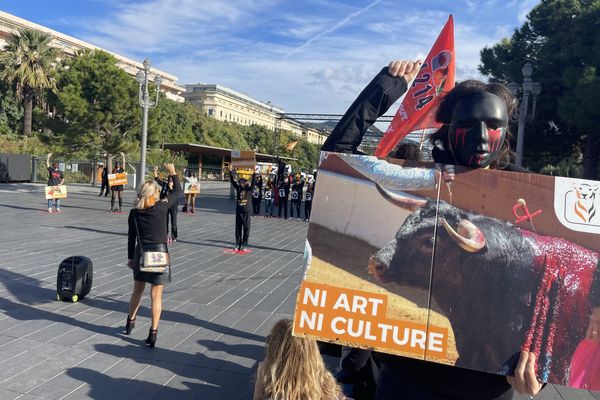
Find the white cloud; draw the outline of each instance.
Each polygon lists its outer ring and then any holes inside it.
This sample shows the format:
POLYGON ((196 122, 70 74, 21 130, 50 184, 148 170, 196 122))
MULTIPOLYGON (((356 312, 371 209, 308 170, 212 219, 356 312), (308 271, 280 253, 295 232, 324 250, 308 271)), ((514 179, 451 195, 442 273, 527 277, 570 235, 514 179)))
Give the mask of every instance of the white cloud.
MULTIPOLYGON (((417 1, 408 0, 401 3, 395 0, 358 0, 339 2, 332 0, 299 0, 293 3, 285 0, 157 0, 142 2, 111 2, 114 11, 108 15, 80 20, 81 38, 115 52, 137 59, 151 58, 156 67, 179 77, 179 83, 206 82, 220 84, 263 101, 269 101, 289 112, 342 113, 373 75, 391 60, 404 58, 413 59, 425 57, 450 13, 448 2, 435 1, 425 11, 417 1)), ((517 11, 524 9, 520 2, 509 7, 498 0, 483 3, 472 0, 462 0, 456 7, 455 18, 458 79, 480 78, 477 68, 480 48, 496 43, 515 28, 517 11)))

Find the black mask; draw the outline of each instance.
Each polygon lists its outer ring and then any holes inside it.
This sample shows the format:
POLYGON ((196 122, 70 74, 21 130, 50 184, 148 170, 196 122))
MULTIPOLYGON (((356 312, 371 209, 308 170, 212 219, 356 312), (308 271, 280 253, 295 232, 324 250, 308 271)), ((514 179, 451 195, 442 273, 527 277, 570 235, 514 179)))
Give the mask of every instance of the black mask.
POLYGON ((451 125, 448 131, 448 141, 449 149, 453 155, 457 164, 474 168, 486 168, 497 159, 506 137, 508 122, 507 108, 505 102, 499 97, 490 92, 470 94, 460 99, 454 108, 451 121, 451 125))

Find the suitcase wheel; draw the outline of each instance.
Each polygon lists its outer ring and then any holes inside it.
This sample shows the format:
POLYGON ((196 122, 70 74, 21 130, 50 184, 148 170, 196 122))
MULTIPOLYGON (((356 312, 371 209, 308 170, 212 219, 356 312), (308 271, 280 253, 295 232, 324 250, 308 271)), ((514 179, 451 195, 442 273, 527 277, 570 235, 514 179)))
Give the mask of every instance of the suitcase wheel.
POLYGON ((76 303, 79 299, 78 295, 74 295, 71 297, 71 301, 74 303, 76 303))

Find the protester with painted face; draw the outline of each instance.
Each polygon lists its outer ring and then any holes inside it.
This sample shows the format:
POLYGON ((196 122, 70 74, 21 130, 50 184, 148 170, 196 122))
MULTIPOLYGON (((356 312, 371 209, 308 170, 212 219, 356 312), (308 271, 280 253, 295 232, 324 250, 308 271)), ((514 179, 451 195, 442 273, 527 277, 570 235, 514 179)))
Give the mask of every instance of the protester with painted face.
MULTIPOLYGON (((111 187, 111 212, 122 212, 122 201, 123 185, 115 185, 111 187), (115 209, 115 200, 118 196, 118 201, 119 207, 115 209)), ((112 172, 113 174, 125 172, 123 168, 125 164, 125 157, 124 153, 121 153, 122 157, 122 163, 116 162, 114 168, 112 172)))
MULTIPOLYGON (((524 172, 525 170, 510 163, 513 157, 509 145, 508 121, 517 103, 504 85, 487 84, 472 80, 460 83, 444 97, 436 114, 436 119, 445 125, 430 138, 435 147, 432 152, 435 162, 467 166, 473 168, 490 168, 524 172)), ((403 399, 513 399, 513 387, 520 393, 536 395, 542 386, 535 376, 535 356, 531 353, 515 350, 520 357, 513 376, 507 377, 380 353, 382 364, 376 399, 396 399, 401 392, 403 399)), ((422 62, 393 61, 377 75, 360 94, 347 111, 323 145, 322 150, 358 154, 358 148, 366 131, 408 89, 408 84, 416 75, 422 62)))
POLYGON ((300 212, 303 193, 304 181, 298 172, 295 177, 295 181, 291 184, 291 205, 290 216, 293 220, 295 213, 297 219, 300 219, 300 212))
POLYGON ((307 183, 307 188, 305 196, 305 216, 304 221, 309 221, 312 209, 312 202, 314 195, 314 188, 315 184, 314 181, 307 183))
POLYGON ((274 187, 272 178, 269 177, 266 184, 264 192, 265 206, 265 210, 264 217, 273 217, 274 203, 274 187))
POLYGON ((263 178, 260 174, 256 180, 256 184, 253 186, 252 195, 253 216, 256 216, 260 214, 260 209, 262 200, 263 182, 263 178))
POLYGON ((278 218, 281 218, 281 214, 283 210, 285 220, 288 219, 288 202, 290 187, 289 175, 286 172, 283 176, 283 179, 278 181, 277 189, 278 191, 278 218))
POLYGON ((243 251, 248 245, 251 223, 250 210, 249 206, 251 199, 251 193, 255 183, 255 174, 252 175, 252 181, 248 182, 246 178, 240 178, 238 183, 234 177, 233 171, 230 171, 230 181, 236 191, 236 223, 235 234, 237 249, 239 251, 243 251))
MULTIPOLYGON (((168 208, 166 221, 167 233, 169 230, 169 221, 170 219, 171 233, 167 239, 167 243, 170 244, 177 241, 178 233, 177 225, 178 203, 178 197, 175 200, 171 202, 168 208)), ((173 178, 171 175, 168 176, 166 181, 164 181, 158 177, 158 167, 154 166, 154 174, 155 180, 161 188, 160 195, 160 199, 168 198, 166 197, 175 190, 175 186, 173 178)))
MULTIPOLYGON (((63 172, 59 170, 59 165, 56 161, 50 164, 50 160, 52 153, 48 153, 46 163, 49 176, 47 184, 49 186, 58 186, 64 184, 64 177, 63 172)), ((60 212, 60 199, 54 199, 55 212, 60 212)), ((48 199, 48 213, 52 213, 52 199, 48 199)))

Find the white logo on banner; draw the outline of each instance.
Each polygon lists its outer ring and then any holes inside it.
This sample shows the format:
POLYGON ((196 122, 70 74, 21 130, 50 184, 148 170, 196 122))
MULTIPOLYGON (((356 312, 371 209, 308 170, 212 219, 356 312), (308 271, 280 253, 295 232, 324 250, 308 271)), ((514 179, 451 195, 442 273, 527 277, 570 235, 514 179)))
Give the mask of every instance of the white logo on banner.
POLYGON ((563 225, 572 230, 584 232, 600 234, 600 194, 599 192, 600 182, 578 179, 559 177, 555 177, 555 184, 554 207, 556 216, 563 225))

